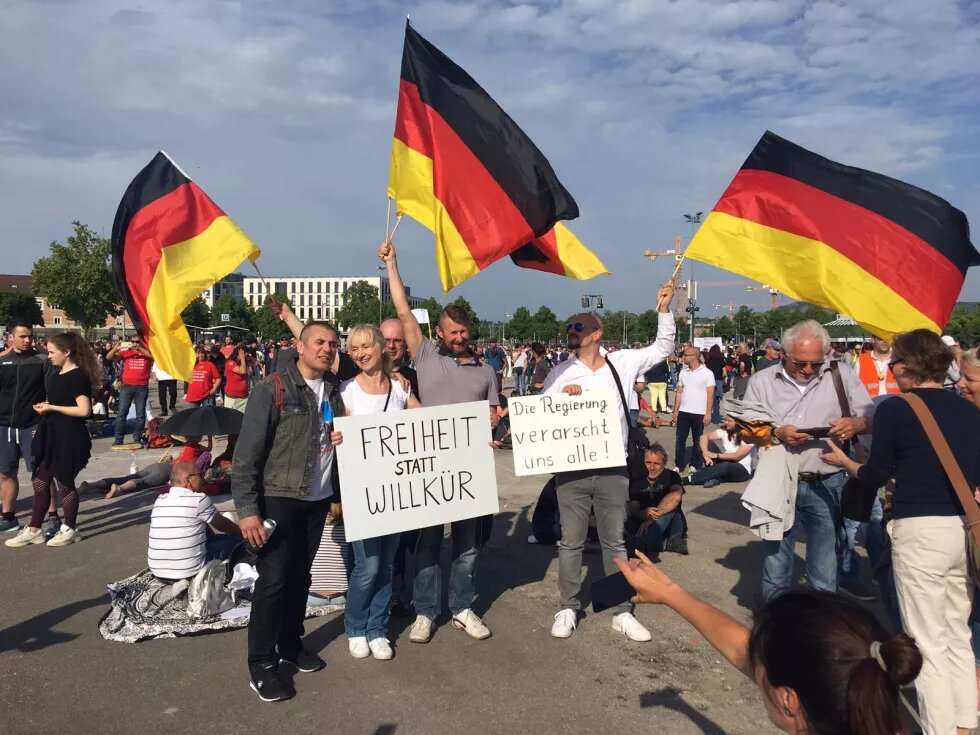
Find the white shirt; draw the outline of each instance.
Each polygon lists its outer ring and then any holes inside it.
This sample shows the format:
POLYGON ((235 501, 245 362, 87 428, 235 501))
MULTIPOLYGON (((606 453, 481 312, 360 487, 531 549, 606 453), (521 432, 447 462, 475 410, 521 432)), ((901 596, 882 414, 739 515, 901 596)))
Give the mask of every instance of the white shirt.
POLYGON ((678 376, 678 382, 682 389, 679 412, 699 415, 703 416, 708 411, 707 394, 708 388, 715 389, 715 382, 714 375, 710 369, 703 365, 699 365, 696 369, 684 368, 678 376))
POLYGON ((878 396, 888 394, 887 385, 887 376, 888 364, 891 358, 890 354, 885 357, 883 361, 873 356, 875 355, 872 351, 872 359, 876 366, 876 372, 879 377, 878 392, 878 396))
POLYGON ((206 552, 206 526, 218 512, 208 496, 185 488, 172 486, 169 491, 156 499, 151 514, 148 554, 148 566, 154 575, 161 578, 176 580, 192 577, 204 567, 206 552))
MULTIPOLYGON (((311 494, 304 500, 313 501, 323 500, 331 497, 334 493, 331 481, 334 463, 334 449, 329 437, 333 427, 333 420, 329 422, 321 422, 321 431, 319 451, 319 460, 314 467, 314 477, 311 486, 311 494)), ((325 399, 325 388, 323 379, 310 380, 303 378, 317 397, 317 403, 322 409, 325 399)))
POLYGON ((513 361, 513 367, 516 368, 522 368, 522 369, 527 367, 528 357, 526 352, 522 350, 518 355, 513 361))
MULTIPOLYGON (((710 434, 709 438, 715 440, 722 450, 720 453, 725 454, 735 454, 743 445, 738 444, 729 438, 728 432, 723 429, 718 429, 710 434)), ((753 471, 753 463, 756 452, 756 447, 753 447, 749 454, 737 461, 750 473, 753 471)))
POLYGON ((605 389, 612 389, 617 395, 617 404, 625 447, 629 427, 622 404, 618 397, 617 388, 608 364, 614 365, 628 402, 630 394, 637 397, 632 385, 647 371, 667 358, 674 350, 675 323, 672 315, 661 313, 658 317, 658 330, 656 340, 646 348, 619 350, 605 355, 606 364, 594 372, 573 355, 552 369, 545 380, 542 394, 559 394, 566 385, 579 385, 583 391, 605 389))
POLYGON ((173 376, 170 375, 158 367, 159 366, 155 363, 153 364, 152 371, 157 381, 174 380, 173 376))
POLYGON ((342 383, 340 387, 340 394, 349 415, 359 415, 406 410, 409 394, 397 380, 391 380, 391 393, 389 401, 387 393, 377 394, 367 393, 358 383, 355 377, 342 383), (385 410, 386 400, 388 404, 385 410))

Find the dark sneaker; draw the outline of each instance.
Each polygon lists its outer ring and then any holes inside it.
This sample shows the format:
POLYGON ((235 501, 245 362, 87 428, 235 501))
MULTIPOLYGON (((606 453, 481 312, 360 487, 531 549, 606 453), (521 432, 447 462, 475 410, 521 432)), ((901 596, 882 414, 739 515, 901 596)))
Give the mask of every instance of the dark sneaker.
POLYGON ((706 481, 703 486, 706 489, 714 488, 720 485, 721 481, 717 478, 713 478, 706 481))
POLYGON ((268 664, 251 670, 250 685, 251 689, 256 692, 261 699, 266 702, 273 702, 287 700, 292 696, 279 674, 276 664, 268 664))
POLYGON ((294 657, 280 657, 280 663, 289 663, 303 673, 312 673, 324 669, 326 665, 324 661, 316 654, 304 649, 300 651, 298 655, 294 657))
POLYGON ((8 520, 0 518, 0 533, 9 533, 17 531, 20 529, 20 524, 16 519, 8 520))
POLYGON ((42 524, 42 531, 45 539, 49 540, 59 533, 61 526, 61 520, 58 516, 53 518, 47 518, 42 524))
POLYGON ((673 536, 666 541, 664 551, 676 553, 683 555, 689 555, 687 539, 680 536, 673 536))
POLYGON ((862 601, 874 601, 877 595, 859 580, 852 581, 846 580, 840 580, 838 583, 838 588, 840 592, 854 599, 862 601))

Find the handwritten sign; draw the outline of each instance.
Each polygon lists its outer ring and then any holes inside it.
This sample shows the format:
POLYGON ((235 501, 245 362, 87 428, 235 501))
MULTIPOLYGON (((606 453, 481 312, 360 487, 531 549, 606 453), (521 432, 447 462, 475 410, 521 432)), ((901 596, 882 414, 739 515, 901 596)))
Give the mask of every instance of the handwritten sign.
POLYGON ((564 394, 512 397, 509 401, 512 441, 516 475, 522 476, 608 467, 625 466, 626 460, 620 418, 621 407, 614 391, 610 390, 585 391, 577 397, 564 394))
POLYGON ((487 400, 483 401, 403 411, 336 418, 334 427, 344 435, 344 440, 336 449, 341 484, 346 539, 354 541, 496 513, 499 509, 487 400))

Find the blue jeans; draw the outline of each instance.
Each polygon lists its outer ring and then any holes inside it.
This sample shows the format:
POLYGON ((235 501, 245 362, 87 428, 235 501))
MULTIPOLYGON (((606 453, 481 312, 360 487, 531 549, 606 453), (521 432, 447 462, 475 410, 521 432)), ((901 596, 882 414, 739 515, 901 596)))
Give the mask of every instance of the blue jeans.
POLYGON ((210 395, 205 397, 199 401, 194 402, 190 402, 192 406, 200 407, 209 406, 216 407, 216 399, 214 395, 210 395))
POLYGON ((630 424, 633 428, 637 426, 637 422, 639 415, 639 409, 629 409, 630 424))
POLYGON ((133 427, 133 435, 134 443, 139 443, 143 435, 146 415, 146 405, 148 394, 148 386, 136 386, 124 384, 120 387, 118 411, 115 427, 115 443, 123 443, 125 436, 126 420, 131 406, 135 401, 135 417, 133 427))
POLYGON ((515 381, 515 389, 518 395, 524 395, 525 389, 525 381, 524 368, 516 367, 513 370, 515 381))
POLYGON ((862 523, 850 519, 844 518, 844 530, 846 538, 846 546, 841 557, 839 567, 839 576, 842 581, 853 582, 858 582, 860 578, 859 558, 855 552, 859 530, 863 532, 864 542, 872 569, 877 569, 885 552, 886 542, 881 522, 883 518, 883 510, 880 498, 876 498, 871 511, 870 522, 862 523))
POLYGON ((400 533, 351 542, 354 558, 354 563, 349 582, 345 612, 345 629, 348 637, 366 637, 369 641, 387 637, 394 562, 400 539, 400 533))
POLYGON ((762 587, 763 598, 767 602, 790 589, 792 581, 795 553, 796 530, 801 526, 805 529, 807 537, 806 560, 806 572, 808 584, 812 589, 837 592, 838 549, 843 546, 843 529, 838 520, 840 513, 840 493, 846 477, 842 471, 813 482, 798 481, 794 527, 786 533, 781 541, 764 541, 765 560, 763 564, 762 587))
POLYGON ((231 534, 215 533, 208 527, 206 541, 206 561, 228 559, 232 551, 242 540, 241 536, 231 534))
MULTIPOLYGON (((454 616, 471 607, 475 596, 475 568, 478 551, 476 542, 478 519, 474 518, 451 523, 452 556, 448 600, 450 611, 454 616)), ((414 600, 417 613, 434 620, 441 610, 441 584, 440 553, 444 532, 444 525, 420 529, 416 550, 416 576, 414 586, 414 600)))
POLYGON ((636 532, 642 522, 637 519, 630 518, 626 525, 628 533, 635 537, 632 541, 634 548, 648 554, 655 554, 663 551, 667 539, 674 537, 686 537, 686 525, 682 509, 678 508, 662 516, 652 523, 641 536, 637 536, 636 532))
POLYGON ((712 416, 712 423, 717 425, 720 424, 721 419, 720 412, 720 407, 724 392, 724 380, 715 379, 715 390, 713 399, 712 416))

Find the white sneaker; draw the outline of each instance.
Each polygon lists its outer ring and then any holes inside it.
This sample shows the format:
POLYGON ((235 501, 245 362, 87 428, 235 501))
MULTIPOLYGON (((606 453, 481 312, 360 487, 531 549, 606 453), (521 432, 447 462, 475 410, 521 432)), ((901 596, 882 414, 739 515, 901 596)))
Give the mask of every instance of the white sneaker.
POLYGON ((615 631, 625 634, 629 640, 640 642, 647 642, 652 640, 652 635, 631 613, 627 612, 613 616, 612 627, 615 631))
POLYGON ((377 660, 389 660, 393 658, 393 651, 387 638, 379 638, 368 641, 368 645, 371 655, 377 660))
POLYGON ((477 615, 471 609, 467 609, 452 617, 451 623, 456 629, 465 631, 470 637, 476 640, 483 640, 491 637, 491 631, 477 615))
POLYGON ((349 651, 352 657, 359 659, 368 658, 371 654, 371 650, 365 636, 361 636, 349 638, 349 651))
POLYGON ((81 536, 76 529, 73 529, 63 524, 57 534, 47 541, 47 545, 53 547, 65 546, 81 540, 81 536))
POLYGON ((551 635, 556 638, 569 638, 577 626, 577 614, 575 610, 569 609, 563 609, 554 616, 554 623, 551 630, 551 635))
POLYGON ((424 644, 429 642, 432 637, 434 629, 434 621, 426 616, 422 615, 418 615, 411 629, 409 639, 411 642, 424 644))
POLYGON ((5 546, 13 548, 17 548, 33 544, 44 544, 45 540, 42 529, 25 526, 15 537, 5 541, 5 546))

